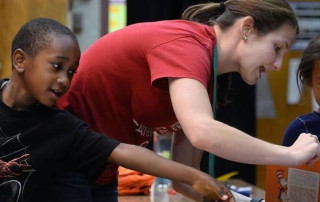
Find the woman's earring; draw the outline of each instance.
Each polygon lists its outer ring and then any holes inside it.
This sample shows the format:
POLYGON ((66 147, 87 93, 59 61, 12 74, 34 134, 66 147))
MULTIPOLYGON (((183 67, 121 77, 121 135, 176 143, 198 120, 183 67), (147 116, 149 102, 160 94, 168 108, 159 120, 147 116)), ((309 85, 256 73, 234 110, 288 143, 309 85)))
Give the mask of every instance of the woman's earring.
POLYGON ((247 35, 243 35, 242 39, 245 41, 247 41, 248 38, 247 35))

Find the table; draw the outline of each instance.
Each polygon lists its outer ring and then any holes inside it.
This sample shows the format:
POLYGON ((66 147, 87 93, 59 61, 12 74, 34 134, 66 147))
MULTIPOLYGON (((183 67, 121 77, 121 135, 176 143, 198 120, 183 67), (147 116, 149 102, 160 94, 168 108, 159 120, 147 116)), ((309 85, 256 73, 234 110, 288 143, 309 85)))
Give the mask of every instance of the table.
POLYGON ((238 187, 242 187, 251 186, 252 188, 252 190, 251 197, 264 198, 265 198, 265 190, 262 189, 256 186, 244 181, 245 180, 237 179, 229 179, 228 182, 233 185, 236 185, 238 187))
MULTIPOLYGON (((170 195, 170 196, 164 193, 157 193, 156 198, 156 200, 152 200, 150 196, 120 196, 119 198, 119 202, 193 202, 193 200, 191 200, 185 197, 178 193, 175 195, 170 195)), ((238 187, 242 187, 251 186, 252 188, 252 197, 266 198, 265 197, 265 191, 262 189, 246 182, 240 179, 229 179, 228 181, 229 183, 238 187)))

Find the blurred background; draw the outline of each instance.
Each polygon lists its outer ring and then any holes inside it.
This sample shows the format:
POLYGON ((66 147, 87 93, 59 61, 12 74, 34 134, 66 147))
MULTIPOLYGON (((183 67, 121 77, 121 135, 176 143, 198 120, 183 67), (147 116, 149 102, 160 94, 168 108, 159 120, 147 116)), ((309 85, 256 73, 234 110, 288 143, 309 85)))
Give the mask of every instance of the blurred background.
MULTIPOLYGON (((250 86, 241 81, 238 74, 233 74, 230 98, 232 102, 227 106, 218 108, 218 119, 261 139, 274 143, 280 144, 285 130, 289 123, 298 115, 308 113, 318 107, 315 102, 309 89, 305 89, 303 97, 299 94, 296 83, 295 73, 303 50, 310 39, 320 32, 320 0, 301 1, 288 1, 298 16, 301 33, 291 50, 285 57, 281 72, 264 75, 255 86, 250 86)), ((96 40, 100 37, 128 25, 139 22, 175 19, 179 19, 184 9, 190 5, 209 1, 193 0, 0 0, 0 76, 3 78, 11 76, 11 42, 15 34, 22 25, 29 20, 36 17, 48 17, 57 20, 66 25, 75 33, 79 40, 82 53, 96 40)), ((236 177, 263 188, 265 187, 265 166, 257 166, 241 164, 227 161, 216 157, 215 172, 217 176, 233 171, 240 172, 236 177)), ((205 154, 202 163, 202 169, 207 172, 207 154, 205 154)))

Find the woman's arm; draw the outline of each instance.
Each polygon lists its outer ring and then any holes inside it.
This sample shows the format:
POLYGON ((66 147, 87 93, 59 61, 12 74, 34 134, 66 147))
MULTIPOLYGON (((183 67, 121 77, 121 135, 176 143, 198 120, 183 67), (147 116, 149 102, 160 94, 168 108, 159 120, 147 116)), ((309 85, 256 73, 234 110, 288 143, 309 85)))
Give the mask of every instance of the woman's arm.
POLYGON ((212 109, 206 88, 201 83, 194 79, 182 78, 175 79, 173 78, 169 80, 169 89, 173 107, 185 134, 193 146, 226 159, 243 163, 266 165, 271 164, 294 166, 300 165, 304 163, 312 164, 317 160, 320 155, 320 151, 319 142, 309 134, 302 134, 291 147, 286 147, 269 143, 250 136, 239 130, 213 119, 212 109))
MULTIPOLYGON (((226 186, 212 178, 208 175, 198 170, 188 166, 167 159, 147 149, 138 146, 121 143, 118 147, 116 147, 108 158, 108 162, 116 164, 124 167, 142 172, 148 174, 161 177, 170 179, 188 184, 195 190, 207 199, 212 200, 218 200, 223 201, 234 202, 231 192, 226 188, 226 186)), ((194 198, 192 199, 200 201, 200 198, 194 198)))

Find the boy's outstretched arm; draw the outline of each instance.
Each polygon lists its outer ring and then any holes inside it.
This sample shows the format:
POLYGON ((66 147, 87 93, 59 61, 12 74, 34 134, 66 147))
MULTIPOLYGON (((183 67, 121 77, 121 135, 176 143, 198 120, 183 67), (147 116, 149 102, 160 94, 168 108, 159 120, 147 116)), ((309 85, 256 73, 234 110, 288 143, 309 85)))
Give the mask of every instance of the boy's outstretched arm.
POLYGON ((112 163, 131 169, 148 174, 178 181, 191 185, 193 189, 199 193, 203 196, 209 201, 223 201, 234 202, 233 196, 223 183, 221 183, 212 178, 208 175, 194 168, 169 160, 147 149, 138 146, 127 144, 122 143, 117 147, 115 148, 108 159, 108 162, 112 163))

